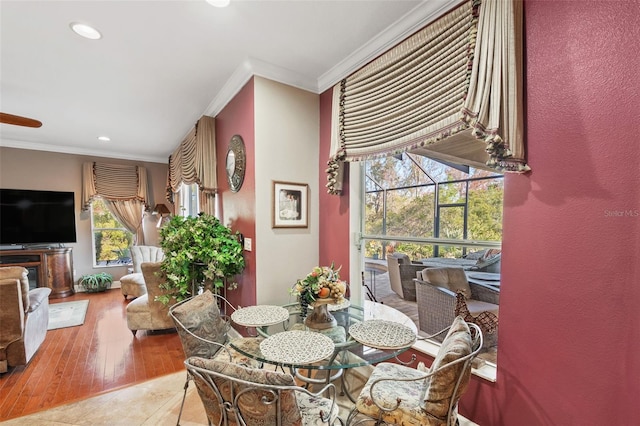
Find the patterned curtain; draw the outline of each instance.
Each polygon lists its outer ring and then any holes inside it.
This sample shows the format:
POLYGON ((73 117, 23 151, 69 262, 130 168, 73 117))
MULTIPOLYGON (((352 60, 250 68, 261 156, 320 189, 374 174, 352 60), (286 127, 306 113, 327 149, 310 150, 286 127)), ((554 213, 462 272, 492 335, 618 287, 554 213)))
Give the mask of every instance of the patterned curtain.
POLYGON ((169 168, 167 188, 167 200, 174 204, 175 195, 179 190, 182 183, 189 184, 197 183, 200 191, 200 204, 201 210, 208 214, 214 214, 215 207, 214 202, 217 191, 217 178, 216 173, 217 167, 215 133, 215 118, 207 116, 202 116, 195 126, 172 154, 169 158, 169 168))
POLYGON ((340 195, 342 187, 342 169, 345 162, 379 158, 407 151, 446 161, 499 171, 524 172, 530 170, 525 161, 522 122, 522 7, 520 0, 470 0, 429 25, 336 85, 333 94, 331 158, 328 163, 328 193, 340 195))
POLYGON ((105 199, 105 204, 109 210, 127 230, 134 234, 133 245, 144 245, 144 235, 142 223, 143 215, 143 204, 136 200, 111 200, 105 199))
POLYGON ((82 177, 82 210, 85 211, 89 210, 92 198, 99 196, 108 201, 117 201, 134 200, 138 202, 143 206, 145 210, 149 209, 148 187, 146 167, 131 165, 110 164, 94 162, 88 162, 83 164, 82 177))

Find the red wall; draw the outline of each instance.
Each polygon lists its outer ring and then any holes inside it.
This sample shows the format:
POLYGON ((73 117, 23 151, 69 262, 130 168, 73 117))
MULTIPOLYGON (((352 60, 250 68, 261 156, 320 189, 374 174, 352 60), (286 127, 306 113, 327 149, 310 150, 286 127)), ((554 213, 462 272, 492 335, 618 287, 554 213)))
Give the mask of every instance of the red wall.
POLYGON ((498 382, 494 394, 484 400, 496 412, 491 414, 478 406, 473 417, 484 420, 484 424, 543 424, 574 425, 639 424, 640 412, 637 400, 640 389, 640 322, 637 303, 640 299, 640 191, 638 91, 640 87, 638 50, 640 3, 620 1, 565 2, 531 1, 525 2, 528 160, 533 172, 526 176, 506 176, 505 192, 501 311, 498 382))
MULTIPOLYGON (((497 383, 490 383, 475 377, 461 401, 460 412, 481 425, 571 425, 640 424, 640 315, 640 157, 640 98, 640 61, 638 57, 640 1, 525 1, 526 71, 526 90, 528 162, 534 171, 526 175, 508 175, 505 180, 503 255, 497 383)), ((348 245, 348 228, 344 228, 348 197, 321 196, 321 259, 327 259, 348 245)), ((331 101, 327 92, 321 97, 321 165, 330 144, 325 127, 331 101)))
POLYGON ((337 268, 342 265, 340 273, 341 278, 349 281, 349 197, 348 166, 345 170, 346 177, 343 194, 339 196, 329 195, 326 189, 327 177, 326 172, 330 149, 331 131, 331 113, 332 91, 330 90, 320 95, 320 142, 319 159, 320 163, 319 170, 319 205, 320 209, 319 226, 319 265, 329 265, 334 261, 337 268))
MULTIPOLYGON (((232 229, 255 241, 255 139, 254 116, 254 82, 252 78, 241 90, 224 108, 216 117, 216 153, 219 165, 217 175, 219 183, 223 223, 232 229), (227 150, 232 136, 237 134, 243 137, 246 153, 246 171, 243 184, 240 190, 236 194, 230 191, 224 166, 227 150)), ((254 243, 253 252, 244 251, 245 269, 238 281, 239 285, 237 290, 229 291, 227 295, 232 304, 243 306, 256 305, 256 248, 254 243)))

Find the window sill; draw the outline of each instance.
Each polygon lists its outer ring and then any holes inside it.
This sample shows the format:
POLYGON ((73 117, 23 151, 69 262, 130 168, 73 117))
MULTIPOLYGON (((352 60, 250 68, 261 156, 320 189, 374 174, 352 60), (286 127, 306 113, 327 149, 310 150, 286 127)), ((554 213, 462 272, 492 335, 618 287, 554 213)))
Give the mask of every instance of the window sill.
MULTIPOLYGON (((472 374, 491 382, 496 382, 497 366, 490 362, 486 362, 479 368, 472 368, 472 374)), ((440 345, 427 340, 422 340, 415 343, 412 348, 417 351, 429 356, 435 358, 440 347, 440 345)))

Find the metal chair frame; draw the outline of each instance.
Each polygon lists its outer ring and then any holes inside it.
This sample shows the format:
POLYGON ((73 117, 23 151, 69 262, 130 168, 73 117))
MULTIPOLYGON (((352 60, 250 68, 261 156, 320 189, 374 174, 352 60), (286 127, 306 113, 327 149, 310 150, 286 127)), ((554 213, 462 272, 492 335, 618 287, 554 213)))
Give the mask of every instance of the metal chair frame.
MULTIPOLYGON (((332 401, 330 413, 334 411, 336 404, 336 387, 332 384, 328 384, 315 393, 303 387, 297 386, 277 385, 265 384, 248 381, 196 366, 191 364, 192 358, 188 358, 184 363, 189 373, 193 376, 201 379, 214 394, 218 405, 222 415, 219 426, 226 426, 231 424, 229 418, 234 416, 238 425, 251 426, 246 421, 239 406, 239 402, 243 395, 252 392, 263 391, 265 395, 255 401, 260 402, 266 406, 271 405, 276 405, 277 419, 276 426, 283 426, 280 408, 283 392, 299 392, 315 398, 326 398, 332 401), (225 400, 214 379, 218 378, 228 381, 231 395, 230 400, 225 400)), ((321 411, 320 418, 323 424, 331 425, 338 421, 341 425, 345 425, 340 417, 336 417, 333 421, 321 411)))
MULTIPOLYGON (((196 339, 206 344, 217 346, 228 354, 229 358, 229 362, 232 362, 232 355, 228 348, 224 345, 198 336, 192 332, 175 316, 174 311, 176 308, 193 299, 195 296, 183 300, 171 306, 169 310, 169 314, 177 326, 179 326, 190 335, 196 339)), ((187 376, 184 387, 183 399, 182 400, 176 425, 180 426, 180 421, 184 406, 189 382, 192 378, 189 371, 187 369, 187 376)), ((215 298, 219 299, 234 311, 237 309, 225 298, 217 294, 213 294, 215 298)), ((230 324, 230 318, 226 315, 222 315, 220 316, 230 324)))
MULTIPOLYGON (((392 425, 382 420, 383 413, 395 411, 401 405, 401 400, 398 398, 395 405, 391 407, 386 407, 377 402, 373 396, 373 388, 384 381, 407 382, 424 380, 445 369, 463 363, 463 367, 454 387, 445 420, 448 426, 453 426, 457 424, 457 417, 453 417, 453 412, 458 403, 459 398, 455 398, 464 376, 464 372, 471 368, 471 363, 482 348, 483 342, 483 337, 481 329, 475 324, 467 322, 471 332, 472 340, 472 353, 448 363, 433 371, 426 372, 419 377, 409 378, 381 378, 372 383, 370 389, 372 401, 379 408, 380 413, 377 419, 369 417, 357 419, 358 416, 367 416, 359 412, 355 406, 349 413, 346 423, 349 426, 356 426, 371 422, 375 425, 392 425)), ((418 338, 418 340, 422 340, 429 339, 447 332, 450 328, 450 326, 432 335, 418 338)), ((436 420, 442 421, 443 419, 433 416, 436 420)))

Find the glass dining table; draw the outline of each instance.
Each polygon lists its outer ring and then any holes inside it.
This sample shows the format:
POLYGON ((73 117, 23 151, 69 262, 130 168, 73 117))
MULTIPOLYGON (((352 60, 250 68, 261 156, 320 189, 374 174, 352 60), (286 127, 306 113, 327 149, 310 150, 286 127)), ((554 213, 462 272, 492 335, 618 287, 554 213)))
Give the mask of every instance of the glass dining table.
POLYGON ((256 360, 283 368, 288 368, 295 377, 308 384, 325 384, 340 378, 343 392, 353 401, 345 375, 346 371, 396 358, 411 347, 416 340, 417 328, 415 324, 408 316, 389 306, 366 300, 362 306, 347 303, 342 305, 330 305, 329 310, 338 323, 333 327, 322 329, 312 329, 305 325, 299 304, 293 303, 277 308, 273 306, 254 307, 248 311, 252 315, 243 315, 242 309, 232 320, 241 326, 255 328, 256 334, 260 340, 260 344, 246 344, 247 339, 235 339, 230 342, 231 347, 244 355, 256 360), (288 313, 286 320, 283 310, 288 313), (256 318, 255 312, 262 314, 256 318), (245 322, 245 318, 252 319, 245 322))

